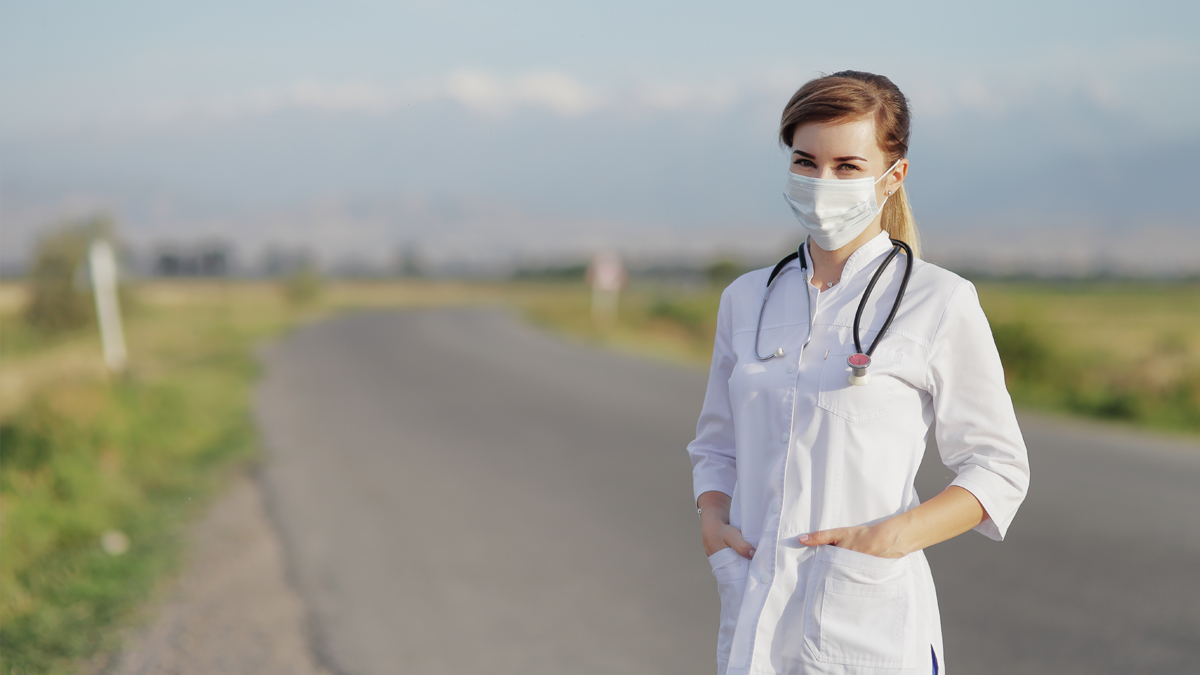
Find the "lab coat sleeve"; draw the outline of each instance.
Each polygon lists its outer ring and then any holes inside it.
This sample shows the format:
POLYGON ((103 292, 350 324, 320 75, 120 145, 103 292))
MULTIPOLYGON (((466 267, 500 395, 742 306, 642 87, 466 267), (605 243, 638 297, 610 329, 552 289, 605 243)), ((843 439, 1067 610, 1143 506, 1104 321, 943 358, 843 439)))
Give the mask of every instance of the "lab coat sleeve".
POLYGON ((961 280, 952 293, 934 336, 930 352, 929 389, 932 396, 936 423, 936 440, 943 463, 958 475, 951 483, 970 491, 980 502, 990 517, 974 529, 995 540, 1002 540, 1027 492, 1030 475, 1027 452, 1005 384, 1002 366, 990 328, 974 287, 969 281, 961 280))
POLYGON ((694 496, 698 498, 704 492, 716 490, 732 496, 736 482, 736 466, 733 416, 729 394, 729 381, 736 359, 732 346, 732 314, 730 294, 728 288, 722 295, 719 307, 711 368, 704 402, 697 426, 696 438, 687 447, 693 467, 694 496))

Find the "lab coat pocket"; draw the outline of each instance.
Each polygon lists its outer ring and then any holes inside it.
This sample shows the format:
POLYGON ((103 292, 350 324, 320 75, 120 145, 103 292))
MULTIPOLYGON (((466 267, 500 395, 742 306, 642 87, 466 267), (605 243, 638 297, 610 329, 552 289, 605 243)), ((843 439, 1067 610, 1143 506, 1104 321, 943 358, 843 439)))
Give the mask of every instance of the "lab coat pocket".
POLYGON ((902 386, 899 380, 894 376, 904 356, 900 352, 877 351, 871 358, 871 364, 868 370, 871 382, 862 386, 853 385, 848 381, 852 372, 846 360, 854 351, 848 351, 844 353, 830 354, 823 361, 817 406, 851 422, 869 420, 887 415, 896 397, 898 386, 902 386))
POLYGON ((724 663, 728 659, 747 581, 750 561, 739 554, 732 548, 724 548, 708 557, 717 581, 721 607, 718 637, 718 661, 724 663))
POLYGON ((907 668, 915 661, 910 635, 915 629, 915 593, 908 558, 887 559, 833 546, 822 546, 818 552, 812 588, 812 605, 809 615, 812 624, 805 634, 817 659, 821 662, 882 668, 907 668))

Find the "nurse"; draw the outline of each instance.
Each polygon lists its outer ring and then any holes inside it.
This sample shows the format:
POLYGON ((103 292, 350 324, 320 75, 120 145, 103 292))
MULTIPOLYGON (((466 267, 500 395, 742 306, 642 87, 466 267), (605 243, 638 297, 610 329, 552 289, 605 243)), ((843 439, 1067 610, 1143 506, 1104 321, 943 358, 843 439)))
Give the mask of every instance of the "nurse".
POLYGON ((711 372, 695 438, 688 446, 704 545, 717 580, 721 606, 716 667, 721 675, 945 673, 939 612, 933 581, 923 550, 972 529, 1001 541, 1029 487, 1029 464, 990 329, 971 282, 917 258, 893 321, 881 332, 901 290, 908 253, 900 253, 887 265, 862 306, 859 329, 863 352, 874 344, 866 385, 851 384, 848 357, 855 354, 855 316, 870 281, 899 239, 919 255, 916 227, 904 191, 910 123, 907 100, 889 78, 847 70, 810 81, 797 91, 783 111, 779 138, 791 151, 785 196, 807 236, 798 256, 781 268, 767 296, 769 267, 736 279, 721 295, 711 372), (942 461, 957 477, 942 492, 921 504, 913 485, 932 425, 942 461))

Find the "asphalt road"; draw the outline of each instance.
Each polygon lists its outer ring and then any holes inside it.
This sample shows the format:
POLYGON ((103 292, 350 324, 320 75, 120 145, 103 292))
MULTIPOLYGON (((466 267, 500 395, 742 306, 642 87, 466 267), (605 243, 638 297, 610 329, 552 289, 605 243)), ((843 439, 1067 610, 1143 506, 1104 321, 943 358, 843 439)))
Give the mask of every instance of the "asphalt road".
MULTIPOLYGON (((700 545, 686 452, 703 396, 705 373, 569 345, 494 309, 354 314, 303 329, 268 352, 256 411, 270 453, 263 474, 269 508, 283 538, 293 581, 307 605, 313 646, 325 666, 342 675, 472 673, 508 674, 713 673, 718 602, 714 582, 700 545)), ((971 533, 928 550, 943 612, 947 666, 956 673, 1196 673, 1200 662, 1200 447, 1025 415, 1021 420, 1032 455, 1032 492, 1003 544, 971 533)), ((917 487, 925 499, 945 487, 950 475, 930 451, 917 487)))

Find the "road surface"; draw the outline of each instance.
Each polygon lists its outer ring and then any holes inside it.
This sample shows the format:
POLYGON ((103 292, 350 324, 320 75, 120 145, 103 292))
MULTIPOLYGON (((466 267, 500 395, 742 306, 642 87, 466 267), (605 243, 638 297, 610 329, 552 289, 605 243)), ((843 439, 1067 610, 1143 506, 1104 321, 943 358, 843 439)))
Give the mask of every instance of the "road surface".
MULTIPOLYGON (((700 543, 685 446, 692 437, 706 382, 706 373, 589 349, 544 334, 497 309, 354 314, 303 329, 268 352, 256 410, 269 452, 263 476, 268 505, 287 549, 290 575, 306 605, 314 649, 323 664, 339 675, 470 673, 508 674, 713 673, 718 599, 700 543)), ((957 673, 1194 673, 1200 660, 1200 447, 1025 415, 1021 418, 1032 458, 1032 491, 1003 544, 972 533, 928 550, 942 607, 947 667, 957 673)), ((948 484, 950 475, 930 450, 917 487, 926 499, 948 484)))

